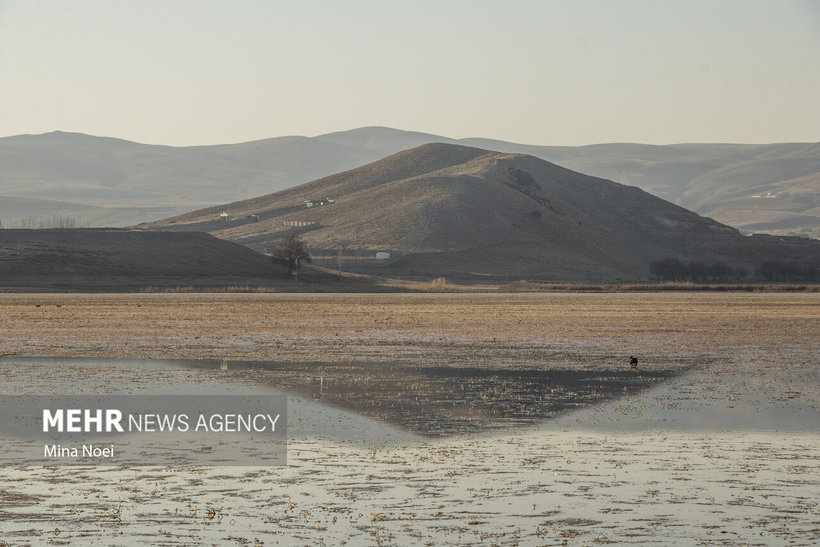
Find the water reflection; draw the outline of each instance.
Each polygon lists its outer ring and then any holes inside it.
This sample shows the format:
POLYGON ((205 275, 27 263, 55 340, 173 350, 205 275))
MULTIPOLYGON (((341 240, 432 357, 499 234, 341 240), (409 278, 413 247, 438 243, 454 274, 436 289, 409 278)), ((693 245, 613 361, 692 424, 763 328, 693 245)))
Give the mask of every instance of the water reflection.
POLYGON ((162 393, 188 395, 234 391, 239 383, 244 390, 270 389, 297 397, 304 416, 327 416, 326 410, 333 410, 336 421, 344 415, 357 424, 363 416, 412 434, 434 437, 473 433, 505 427, 527 425, 638 392, 678 376, 692 367, 678 363, 664 363, 632 370, 627 360, 621 367, 588 365, 572 368, 546 365, 541 369, 486 367, 451 367, 363 362, 282 362, 258 361, 90 358, 86 357, 16 357, 2 362, 7 381, 4 389, 10 394, 28 392, 37 381, 46 383, 36 388, 41 393, 66 393, 65 387, 71 384, 71 391, 97 393, 120 391, 128 393, 155 389, 160 384, 162 393), (26 384, 15 387, 12 379, 26 384))
MULTIPOLYGON (((640 391, 686 372, 683 367, 631 370, 628 365, 622 370, 610 368, 577 370, 567 369, 531 370, 467 367, 429 367, 357 362, 349 363, 305 362, 297 363, 220 361, 217 366, 223 372, 239 375, 254 383, 292 392, 319 402, 359 413, 426 436, 434 437, 468 433, 507 426, 533 424, 539 420, 553 418, 574 410, 640 391)), ((215 362, 188 362, 186 366, 198 368, 216 368, 215 362)))

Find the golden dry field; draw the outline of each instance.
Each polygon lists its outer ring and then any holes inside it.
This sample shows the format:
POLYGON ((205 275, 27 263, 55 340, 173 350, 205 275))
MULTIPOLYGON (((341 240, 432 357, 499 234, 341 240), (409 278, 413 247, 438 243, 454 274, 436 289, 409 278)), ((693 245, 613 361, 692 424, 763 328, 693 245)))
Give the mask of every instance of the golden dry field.
POLYGON ((785 348, 817 351, 820 328, 820 293, 799 294, 777 293, 647 293, 643 294, 399 294, 375 295, 345 294, 58 294, 0 295, 0 351, 39 355, 77 355, 298 360, 348 360, 356 358, 399 360, 407 363, 436 362, 458 365, 472 361, 511 362, 532 365, 561 361, 588 362, 592 360, 619 362, 633 353, 648 359, 690 358, 707 353, 729 358, 737 352, 756 351, 776 354, 785 348))

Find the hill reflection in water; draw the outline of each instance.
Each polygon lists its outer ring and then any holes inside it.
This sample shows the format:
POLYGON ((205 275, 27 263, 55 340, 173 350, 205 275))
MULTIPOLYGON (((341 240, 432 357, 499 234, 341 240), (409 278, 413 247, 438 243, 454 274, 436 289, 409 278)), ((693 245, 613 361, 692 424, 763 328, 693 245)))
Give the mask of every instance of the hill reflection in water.
POLYGON ((254 383, 295 393, 318 402, 358 413, 425 436, 434 437, 472 433, 512 426, 531 425, 540 420, 554 418, 571 411, 639 392, 684 373, 689 367, 628 369, 628 364, 621 369, 607 368, 576 370, 563 368, 546 370, 464 367, 433 367, 357 362, 350 363, 300 362, 288 363, 264 362, 194 361, 185 365, 197 368, 219 368, 227 374, 237 374, 254 383))

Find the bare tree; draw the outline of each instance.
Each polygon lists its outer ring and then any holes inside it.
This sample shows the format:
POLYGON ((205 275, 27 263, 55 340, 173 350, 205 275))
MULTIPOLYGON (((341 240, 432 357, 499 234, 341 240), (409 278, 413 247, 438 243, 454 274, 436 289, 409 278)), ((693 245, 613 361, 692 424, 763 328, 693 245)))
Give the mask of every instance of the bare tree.
POLYGON ((295 230, 289 230, 283 234, 273 252, 272 257, 275 262, 287 265, 292 275, 297 279, 298 271, 303 262, 311 262, 311 257, 306 247, 301 234, 295 230))

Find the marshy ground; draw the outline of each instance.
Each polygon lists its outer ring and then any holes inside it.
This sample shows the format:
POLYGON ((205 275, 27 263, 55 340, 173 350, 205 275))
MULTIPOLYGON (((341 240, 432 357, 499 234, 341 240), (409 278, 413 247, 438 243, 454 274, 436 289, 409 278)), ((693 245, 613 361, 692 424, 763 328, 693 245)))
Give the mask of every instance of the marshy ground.
POLYGON ((0 353, 18 353, 0 358, 0 379, 4 394, 98 392, 164 388, 236 393, 245 390, 285 390, 290 394, 288 467, 6 467, 0 470, 0 539, 12 544, 343 544, 583 544, 602 543, 813 544, 820 540, 820 409, 820 294, 645 294, 401 295, 152 294, 136 295, 0 295, 0 353), (193 366, 122 366, 125 357, 213 359, 193 366), (82 364, 19 356, 97 356, 82 364), (639 371, 629 369, 629 356, 639 357, 639 371))

